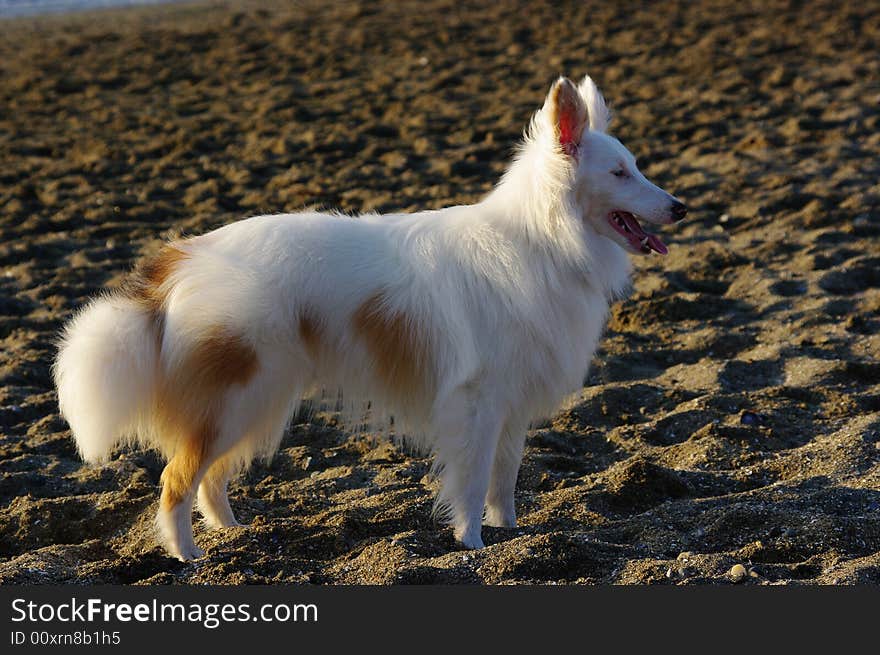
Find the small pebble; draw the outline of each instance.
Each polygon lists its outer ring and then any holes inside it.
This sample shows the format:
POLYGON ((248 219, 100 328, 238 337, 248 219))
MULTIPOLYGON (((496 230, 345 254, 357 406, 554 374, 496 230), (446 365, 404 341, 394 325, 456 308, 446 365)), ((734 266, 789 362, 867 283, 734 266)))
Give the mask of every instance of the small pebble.
POLYGON ((738 583, 745 579, 748 573, 745 567, 741 564, 736 564, 729 570, 729 576, 733 582, 738 583))
POLYGON ((666 572, 666 576, 668 579, 672 579, 674 574, 673 568, 669 567, 666 572))
POLYGON ((756 425, 761 423, 761 417, 757 414, 753 412, 749 411, 743 411, 740 418, 740 423, 746 425, 756 425))

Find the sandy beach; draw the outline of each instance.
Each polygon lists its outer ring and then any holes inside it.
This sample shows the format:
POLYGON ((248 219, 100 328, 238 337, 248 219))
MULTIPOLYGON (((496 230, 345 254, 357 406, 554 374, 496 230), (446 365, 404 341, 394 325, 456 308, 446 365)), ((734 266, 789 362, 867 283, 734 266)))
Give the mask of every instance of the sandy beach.
POLYGON ((0 583, 251 584, 277 583, 880 584, 880 56, 880 7, 875 3, 706 0, 662 3, 405 1, 386 4, 310 1, 186 4, 0 21, 0 583), (124 448, 104 467, 84 466, 58 409, 50 369, 59 327, 90 296, 120 283, 135 261, 175 233, 198 234, 242 217, 319 206, 352 212, 416 210, 477 201, 495 184, 526 124, 559 73, 593 76, 614 110, 613 132, 635 153, 645 174, 689 204, 688 221, 662 232, 670 254, 637 259, 633 293, 615 306, 585 387, 569 408, 530 432, 517 489, 518 529, 484 528, 485 550, 459 551, 450 530, 431 521, 430 460, 367 433, 343 433, 329 410, 292 424, 274 460, 256 464, 231 486, 231 503, 245 527, 195 533, 207 557, 186 565, 164 555, 152 528, 162 462, 155 453, 124 448))

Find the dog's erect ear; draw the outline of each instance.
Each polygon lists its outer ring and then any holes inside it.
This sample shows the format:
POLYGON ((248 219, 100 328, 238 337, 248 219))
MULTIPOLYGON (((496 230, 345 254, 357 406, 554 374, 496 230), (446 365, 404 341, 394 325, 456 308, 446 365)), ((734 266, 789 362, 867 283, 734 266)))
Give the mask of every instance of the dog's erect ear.
POLYGON ((611 114, 600 91, 594 81, 587 75, 583 79, 578 87, 578 90, 587 108, 591 130, 606 133, 609 126, 611 118, 611 114))
POLYGON ((557 139, 564 152, 572 156, 574 155, 580 142, 582 134, 588 123, 587 105, 575 85, 568 78, 560 77, 554 84, 549 93, 545 105, 551 122, 554 128, 557 139))

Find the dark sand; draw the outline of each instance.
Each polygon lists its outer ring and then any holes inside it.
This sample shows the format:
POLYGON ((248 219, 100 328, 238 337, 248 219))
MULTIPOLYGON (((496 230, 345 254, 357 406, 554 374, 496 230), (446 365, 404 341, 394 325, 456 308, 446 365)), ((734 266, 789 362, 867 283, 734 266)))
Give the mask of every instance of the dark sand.
POLYGON ((432 583, 724 583, 735 563, 752 571, 744 583, 880 583, 880 191, 880 15, 875 2, 668 2, 653 10, 624 3, 485 3, 433 0, 380 8, 352 3, 162 8, 4 22, 0 33, 0 583, 76 583, 432 583), (153 452, 124 451, 103 468, 83 467, 57 408, 50 375, 54 335, 73 310, 104 286, 118 284, 134 260, 174 230, 197 233, 247 215, 321 205, 350 211, 419 209, 475 201, 493 185, 532 111, 558 73, 593 74, 616 111, 615 133, 638 155, 648 176, 686 200, 692 211, 686 224, 664 231, 671 255, 640 259, 633 296, 617 305, 583 393, 573 408, 531 432, 517 491, 520 529, 485 529, 486 550, 458 551, 448 529, 432 524, 428 461, 364 434, 349 436, 335 429, 332 413, 292 426, 273 462, 255 465, 232 489, 232 504, 247 527, 195 535, 207 558, 186 565, 165 557, 151 530, 161 463, 153 452))

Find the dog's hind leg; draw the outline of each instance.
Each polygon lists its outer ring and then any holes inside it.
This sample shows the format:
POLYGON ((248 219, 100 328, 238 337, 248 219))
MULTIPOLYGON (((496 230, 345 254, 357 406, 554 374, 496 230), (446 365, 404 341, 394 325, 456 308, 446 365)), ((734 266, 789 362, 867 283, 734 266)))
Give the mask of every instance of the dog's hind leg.
POLYGON ((229 480, 237 468, 236 458, 231 453, 215 461, 208 470, 198 486, 197 505, 204 518, 206 525, 211 528, 219 528, 232 527, 240 525, 236 519, 229 502, 227 489, 229 480))
POLYGON ((229 503, 227 489, 230 478, 260 455, 268 457, 277 449, 292 415, 296 411, 303 384, 289 368, 297 369, 298 360, 279 357, 274 361, 268 361, 246 386, 231 388, 224 398, 221 420, 223 430, 215 444, 216 454, 198 482, 197 505, 209 528, 225 528, 239 525, 229 503), (285 365, 292 361, 291 367, 285 365))
POLYGON ((184 561, 199 558, 205 553, 195 545, 193 536, 192 515, 193 505, 198 491, 199 507, 211 527, 225 527, 237 524, 228 502, 226 487, 230 476, 235 470, 235 453, 230 449, 236 442, 227 438, 228 434, 220 435, 211 420, 205 420, 202 428, 180 444, 163 471, 161 478, 162 489, 160 499, 160 505, 156 520, 163 542, 170 554, 184 561))
POLYGON ((159 509, 156 520, 163 543, 170 554, 184 561, 201 557, 204 553, 195 545, 192 526, 192 510, 195 493, 201 479, 210 466, 209 450, 214 440, 213 426, 207 420, 202 430, 184 440, 180 445, 164 469, 161 478, 162 486, 159 509))
POLYGON ((514 498, 516 481, 523 454, 526 435, 526 423, 508 421, 500 437, 494 460, 486 503, 484 524, 496 527, 516 527, 516 514, 514 498))

